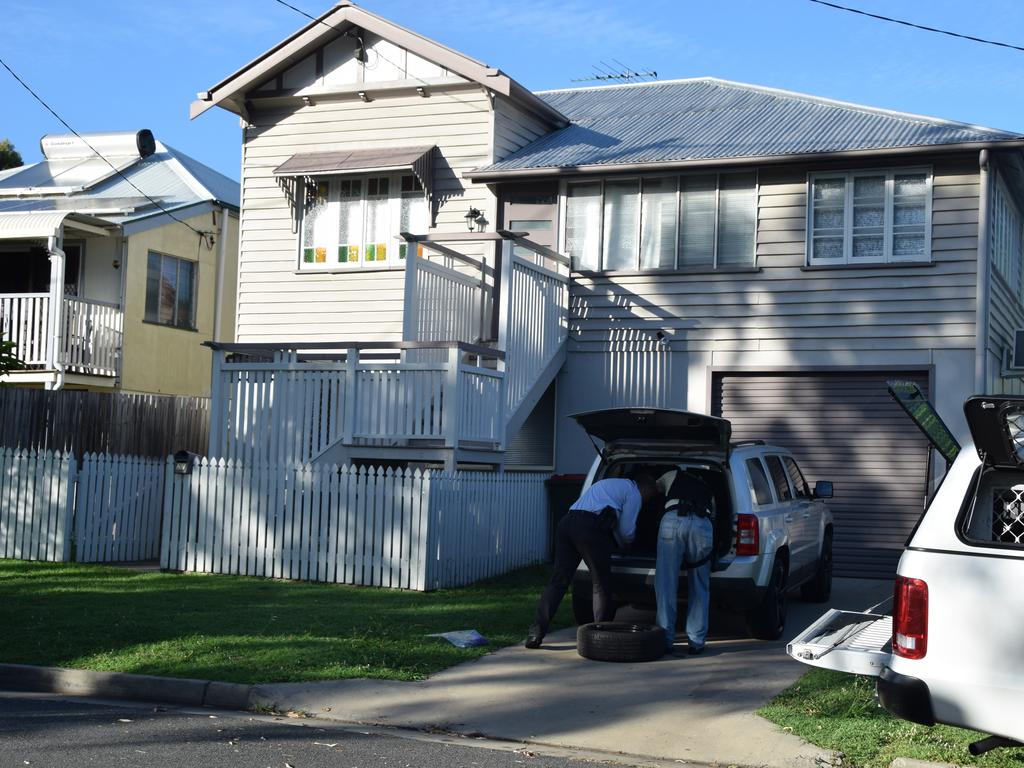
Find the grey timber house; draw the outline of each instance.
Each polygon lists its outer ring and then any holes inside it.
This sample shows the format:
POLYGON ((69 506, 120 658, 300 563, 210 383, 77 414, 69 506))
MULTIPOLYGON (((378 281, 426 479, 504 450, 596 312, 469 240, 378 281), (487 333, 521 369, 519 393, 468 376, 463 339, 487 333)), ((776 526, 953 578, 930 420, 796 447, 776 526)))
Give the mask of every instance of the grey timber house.
POLYGON ((532 93, 505 74, 344 1, 205 93, 193 105, 193 116, 218 106, 242 118, 242 207, 235 344, 215 344, 213 454, 232 457, 305 461, 421 462, 583 473, 595 450, 567 414, 612 406, 673 407, 731 418, 736 439, 764 438, 793 449, 810 479, 833 479, 837 574, 888 574, 943 467, 885 391, 887 379, 917 381, 957 436, 967 439, 961 404, 971 393, 1024 393, 1019 372, 1008 369, 1015 328, 1023 328, 1024 135, 709 78, 532 93))

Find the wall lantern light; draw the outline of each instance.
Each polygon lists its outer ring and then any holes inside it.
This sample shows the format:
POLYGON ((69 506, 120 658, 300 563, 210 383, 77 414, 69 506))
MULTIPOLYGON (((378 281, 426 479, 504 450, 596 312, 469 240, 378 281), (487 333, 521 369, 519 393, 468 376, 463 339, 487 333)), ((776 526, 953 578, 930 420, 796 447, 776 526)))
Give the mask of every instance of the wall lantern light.
POLYGON ((464 217, 466 221, 467 228, 469 232, 473 232, 477 230, 477 226, 482 231, 484 223, 484 218, 481 211, 474 207, 470 207, 464 217))

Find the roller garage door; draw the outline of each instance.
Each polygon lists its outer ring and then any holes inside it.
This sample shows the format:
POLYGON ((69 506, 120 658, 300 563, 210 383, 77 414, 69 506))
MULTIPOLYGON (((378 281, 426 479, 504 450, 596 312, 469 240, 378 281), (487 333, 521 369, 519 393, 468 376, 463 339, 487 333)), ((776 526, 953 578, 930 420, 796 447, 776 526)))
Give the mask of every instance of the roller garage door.
POLYGON ((810 484, 819 479, 835 482, 835 497, 828 502, 835 518, 835 574, 844 576, 892 578, 907 537, 921 513, 926 492, 928 465, 928 443, 887 392, 886 381, 893 378, 915 381, 927 396, 927 374, 873 372, 864 374, 843 372, 800 375, 760 374, 716 374, 713 381, 713 413, 731 420, 734 440, 760 439, 791 449, 810 484))

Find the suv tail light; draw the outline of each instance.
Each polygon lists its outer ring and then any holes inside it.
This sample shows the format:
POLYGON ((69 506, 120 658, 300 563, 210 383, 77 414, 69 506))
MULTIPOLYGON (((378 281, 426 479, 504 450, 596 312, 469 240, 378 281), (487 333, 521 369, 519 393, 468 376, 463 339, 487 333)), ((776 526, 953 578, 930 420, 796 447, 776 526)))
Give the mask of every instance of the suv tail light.
POLYGON ((746 555, 755 555, 759 554, 759 522, 757 516, 752 514, 739 514, 737 517, 737 530, 736 553, 741 556, 746 555))
POLYGON ((896 655, 910 659, 922 659, 927 651, 928 599, 928 586, 923 580, 897 576, 894 589, 893 648, 896 655))

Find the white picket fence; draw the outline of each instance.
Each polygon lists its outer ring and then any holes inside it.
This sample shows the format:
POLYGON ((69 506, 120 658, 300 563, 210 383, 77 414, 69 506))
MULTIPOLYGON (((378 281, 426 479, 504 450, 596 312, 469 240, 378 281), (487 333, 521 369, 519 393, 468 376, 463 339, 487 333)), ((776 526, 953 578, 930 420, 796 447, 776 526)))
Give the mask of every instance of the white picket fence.
POLYGON ((108 562, 154 560, 158 557, 160 546, 160 521, 165 473, 163 460, 86 453, 80 469, 73 455, 46 451, 18 451, 0 448, 0 558, 62 562, 108 562))
POLYGON ((547 553, 547 513, 543 476, 489 473, 438 473, 415 470, 250 464, 204 459, 196 462, 190 475, 176 475, 168 462, 161 567, 167 570, 221 573, 422 590, 458 586, 544 559, 547 553))
POLYGON ((156 560, 160 550, 160 521, 164 493, 165 461, 157 459, 89 453, 85 455, 79 476, 74 517, 75 518, 76 562, 111 562, 156 560))
POLYGON ((74 457, 53 452, 19 451, 5 448, 0 450, 0 558, 62 562, 69 560, 71 552, 71 538, 70 533, 76 464, 74 457))
POLYGON ((548 551, 548 518, 543 474, 475 472, 454 473, 396 469, 249 463, 199 458, 189 474, 175 474, 174 461, 87 453, 79 467, 73 455, 0 449, 0 558, 62 562, 114 562, 152 560, 158 556, 164 570, 231 574, 420 590, 460 586, 545 559, 548 551))

